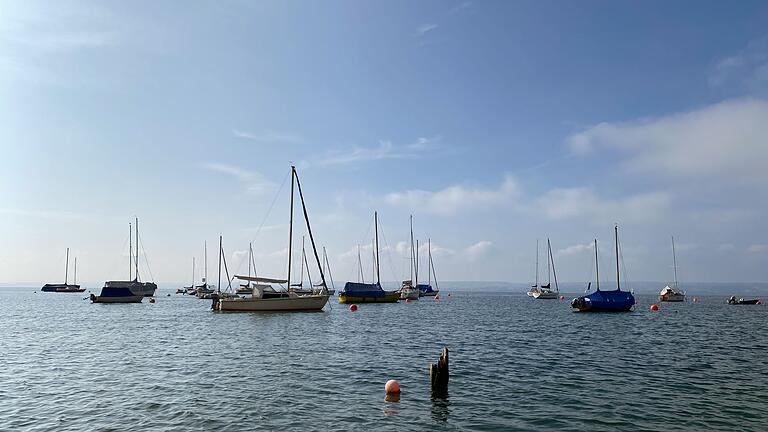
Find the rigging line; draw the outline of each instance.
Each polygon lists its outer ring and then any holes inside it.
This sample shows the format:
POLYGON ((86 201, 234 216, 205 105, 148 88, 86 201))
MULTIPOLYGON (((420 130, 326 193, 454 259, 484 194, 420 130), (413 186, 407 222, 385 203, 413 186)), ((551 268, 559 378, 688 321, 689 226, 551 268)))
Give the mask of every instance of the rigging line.
MULTIPOLYGON (((393 262, 391 258, 391 249, 385 237, 383 228, 380 229, 381 233, 381 236, 384 241, 385 247, 387 251, 387 256, 390 263, 390 271, 393 276, 393 278, 396 282, 396 277, 395 268, 393 262)), ((379 222, 379 226, 381 226, 382 225, 380 219, 379 222)))
MULTIPOLYGON (((224 250, 222 245, 222 251, 221 253, 226 275, 227 276, 228 284, 228 291, 232 293, 232 285, 231 283, 234 278, 230 278, 230 276, 228 270, 226 259, 226 254, 224 250)), ((219 286, 219 291, 221 291, 220 287, 219 286)))
POLYGON ((151 281, 155 280, 149 263, 148 256, 144 248, 144 244, 143 239, 139 238, 137 238, 137 243, 140 243, 141 248, 144 255, 144 259, 147 267, 147 269, 150 275, 151 281))
POLYGON ((627 272, 625 260, 623 254, 623 247, 622 249, 620 242, 619 245, 619 255, 621 263, 622 271, 623 272, 622 279, 624 286, 628 288, 627 291, 633 292, 633 289, 630 288, 628 274, 627 272))
MULTIPOLYGON (((264 217, 258 227, 251 242, 255 241, 267 220, 273 209, 286 183, 288 178, 291 174, 290 172, 285 175, 276 193, 273 198, 271 203, 264 217)), ((242 268, 243 262, 246 259, 243 255, 238 263, 237 267, 235 267, 238 271, 242 268)))

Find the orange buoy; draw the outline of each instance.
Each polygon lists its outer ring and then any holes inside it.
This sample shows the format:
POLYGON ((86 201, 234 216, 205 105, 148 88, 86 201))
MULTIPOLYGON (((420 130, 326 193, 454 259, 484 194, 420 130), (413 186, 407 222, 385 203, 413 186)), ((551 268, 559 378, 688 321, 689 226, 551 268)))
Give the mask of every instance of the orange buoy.
POLYGON ((657 305, 656 304, 652 304, 649 309, 652 311, 658 311, 659 309, 657 305))
POLYGON ((357 311, 358 307, 356 304, 352 304, 349 306, 349 310, 352 312, 353 312, 357 311))
POLYGON ((385 393, 390 394, 399 394, 400 392, 400 386, 397 380, 391 379, 386 382, 385 387, 385 393))

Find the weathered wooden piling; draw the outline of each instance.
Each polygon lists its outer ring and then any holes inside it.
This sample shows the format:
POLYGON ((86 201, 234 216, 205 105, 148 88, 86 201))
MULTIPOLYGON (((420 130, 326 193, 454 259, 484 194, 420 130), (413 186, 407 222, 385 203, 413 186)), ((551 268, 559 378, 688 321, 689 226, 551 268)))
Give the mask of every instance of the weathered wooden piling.
POLYGON ((448 348, 444 346, 437 363, 430 364, 429 371, 432 393, 436 395, 442 395, 447 394, 449 377, 449 367, 448 348))

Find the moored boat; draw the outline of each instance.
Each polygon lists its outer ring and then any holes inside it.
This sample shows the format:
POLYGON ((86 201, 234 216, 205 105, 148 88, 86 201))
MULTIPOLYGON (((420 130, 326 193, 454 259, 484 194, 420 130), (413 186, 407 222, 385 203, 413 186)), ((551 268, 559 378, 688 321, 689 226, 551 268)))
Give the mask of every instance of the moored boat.
MULTIPOLYGON (((212 304, 212 309, 218 311, 322 311, 329 298, 324 272, 318 255, 308 216, 298 175, 294 166, 291 166, 290 224, 289 229, 287 278, 285 280, 260 277, 234 276, 236 278, 250 282, 258 282, 253 287, 251 295, 243 297, 239 296, 215 299, 212 304), (302 206, 303 213, 310 240, 320 273, 321 287, 316 293, 304 295, 289 291, 291 276, 292 245, 294 218, 294 186, 297 187, 302 206), (286 284, 286 291, 278 292, 269 285, 262 284, 286 284)), ((220 263, 222 253, 220 247, 220 263)))
MULTIPOLYGON (((559 288, 557 280, 553 256, 551 249, 551 244, 549 239, 547 239, 548 261, 547 265, 548 275, 548 283, 544 285, 541 285, 536 289, 529 292, 529 296, 530 296, 536 299, 557 299, 559 296, 559 288), (552 280, 552 276, 554 276, 555 289, 551 288, 552 280)), ((538 267, 538 243, 537 245, 537 269, 538 267)))
POLYGON ((666 302, 681 302, 685 301, 686 294, 679 289, 677 273, 676 256, 675 249, 674 236, 672 236, 672 243, 674 278, 674 288, 667 285, 660 291, 659 296, 659 301, 666 302))
POLYGON ((374 254, 376 283, 352 282, 347 282, 339 294, 339 303, 391 303, 398 302, 400 298, 400 290, 390 291, 383 290, 380 281, 379 253, 378 240, 378 213, 374 212, 375 239, 374 254))
MULTIPOLYGON (((616 290, 600 290, 599 283, 599 271, 597 247, 597 240, 595 240, 596 290, 596 292, 573 299, 571 303, 572 307, 582 312, 623 312, 630 311, 635 303, 635 299, 633 295, 630 291, 622 291, 620 285, 618 228, 616 225, 615 230, 616 252, 616 269, 617 281, 616 290)), ((591 281, 586 290, 589 291, 591 285, 591 281)))
POLYGON ((731 296, 727 301, 728 304, 733 305, 758 305, 762 303, 760 299, 750 299, 738 298, 738 300, 735 296, 731 296))
POLYGON ((74 266, 74 283, 69 285, 68 280, 68 274, 69 252, 69 248, 66 249, 65 279, 64 284, 44 284, 40 291, 47 292, 74 293, 84 292, 86 288, 81 288, 76 282, 77 259, 75 257, 74 266))

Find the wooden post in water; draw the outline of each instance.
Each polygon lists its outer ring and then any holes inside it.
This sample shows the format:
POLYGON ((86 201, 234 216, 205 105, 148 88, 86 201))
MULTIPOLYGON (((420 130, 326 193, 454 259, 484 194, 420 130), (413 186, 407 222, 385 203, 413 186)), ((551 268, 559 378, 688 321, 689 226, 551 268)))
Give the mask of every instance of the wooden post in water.
POLYGON ((437 396, 447 395, 449 376, 449 367, 448 348, 443 346, 438 362, 430 364, 429 371, 432 393, 437 396))

